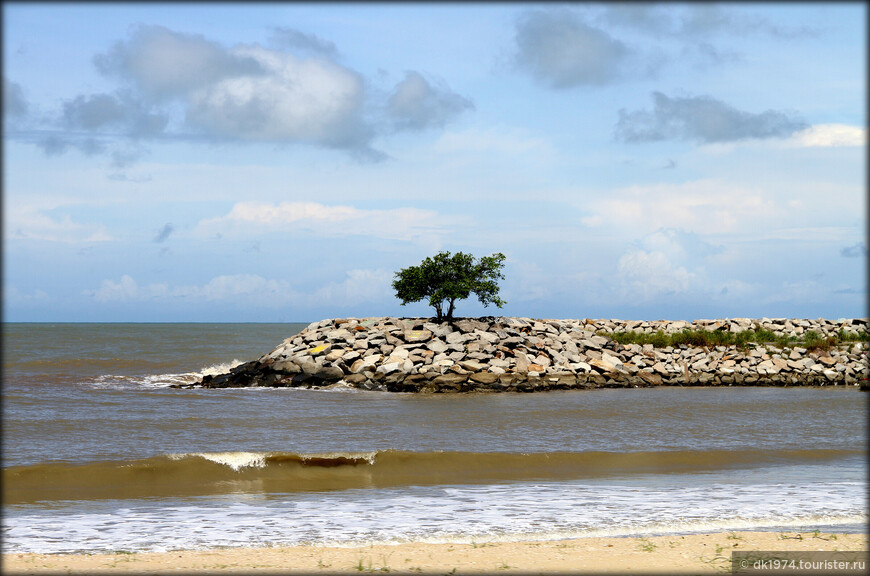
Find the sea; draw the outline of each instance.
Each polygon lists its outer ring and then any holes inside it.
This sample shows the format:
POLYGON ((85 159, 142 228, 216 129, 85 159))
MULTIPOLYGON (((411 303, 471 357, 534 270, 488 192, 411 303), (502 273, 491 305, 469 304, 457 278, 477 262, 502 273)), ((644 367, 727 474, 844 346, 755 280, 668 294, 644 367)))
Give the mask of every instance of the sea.
POLYGON ((420 394, 365 391, 339 387, 317 390, 278 388, 215 389, 173 388, 267 353, 307 324, 95 324, 4 323, 2 329, 2 552, 86 553, 314 544, 344 546, 412 541, 470 543, 608 536, 641 536, 739 530, 865 532, 868 519, 868 394, 853 387, 675 387, 555 391, 535 393, 420 394))

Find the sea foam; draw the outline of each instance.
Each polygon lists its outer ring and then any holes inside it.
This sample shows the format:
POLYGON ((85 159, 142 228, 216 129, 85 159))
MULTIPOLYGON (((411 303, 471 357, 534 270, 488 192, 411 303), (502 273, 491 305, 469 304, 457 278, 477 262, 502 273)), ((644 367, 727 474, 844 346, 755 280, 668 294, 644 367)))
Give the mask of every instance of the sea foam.
POLYGON ((236 358, 229 362, 219 363, 205 367, 196 372, 137 375, 124 375, 108 374, 99 376, 88 382, 91 387, 99 389, 112 389, 119 388, 124 389, 147 388, 153 389, 168 388, 172 386, 192 384, 201 380, 203 376, 221 374, 229 371, 233 368, 244 363, 236 358))
MULTIPOLYGON (((634 536, 740 530, 813 530, 815 526, 829 531, 848 530, 867 521, 864 482, 834 482, 752 485, 698 481, 698 486, 662 485, 650 489, 642 481, 620 486, 608 483, 564 482, 520 483, 478 486, 415 486, 377 490, 361 489, 275 495, 229 495, 183 499, 105 501, 72 503, 68 506, 4 510, 4 549, 13 552, 59 553, 123 549, 143 551, 228 547, 310 544, 351 546, 376 542, 387 544, 411 541, 436 542, 471 542, 561 539, 606 536, 634 536)), ((260 454, 216 453, 207 457, 237 463, 257 461, 260 454)))
POLYGON ((236 471, 246 467, 263 468, 266 464, 267 453, 251 452, 222 452, 220 453, 191 453, 175 454, 169 455, 170 459, 177 460, 192 457, 199 457, 231 468, 236 471))

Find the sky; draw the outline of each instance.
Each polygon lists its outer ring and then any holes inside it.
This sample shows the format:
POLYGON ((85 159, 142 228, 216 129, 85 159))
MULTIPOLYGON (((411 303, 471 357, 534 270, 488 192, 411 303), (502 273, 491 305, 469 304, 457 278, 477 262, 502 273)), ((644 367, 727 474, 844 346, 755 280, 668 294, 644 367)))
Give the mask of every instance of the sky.
POLYGON ((391 285, 395 272, 442 251, 506 255, 500 308, 481 306, 474 297, 456 303, 458 316, 504 315, 543 318, 693 319, 747 317, 866 318, 867 6, 857 3, 684 4, 216 3, 169 4, 3 3, 3 321, 11 322, 309 322, 332 317, 433 316, 426 301, 401 306, 391 285))

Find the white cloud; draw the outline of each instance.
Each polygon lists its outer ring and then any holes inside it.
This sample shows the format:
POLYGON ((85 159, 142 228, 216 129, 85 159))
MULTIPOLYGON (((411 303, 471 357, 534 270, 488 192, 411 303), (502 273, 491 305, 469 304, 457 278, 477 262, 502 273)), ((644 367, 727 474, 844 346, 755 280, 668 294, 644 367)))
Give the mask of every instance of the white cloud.
POLYGON ((544 301, 552 295, 554 280, 553 276, 544 271, 538 263, 522 259, 509 259, 512 275, 508 278, 505 286, 504 297, 508 302, 544 301))
POLYGON ((492 152, 512 155, 527 154, 531 152, 542 154, 548 154, 552 153, 552 148, 547 141, 541 138, 526 135, 514 130, 499 128, 491 128, 489 129, 471 129, 460 131, 449 131, 444 133, 434 145, 434 150, 443 153, 492 152))
POLYGON ((408 71, 404 80, 397 85, 387 104, 387 108, 398 129, 419 130, 431 127, 441 127, 466 110, 475 109, 471 101, 453 92, 443 83, 437 87, 430 83, 417 72, 408 71))
POLYGON ((86 291, 83 294, 92 297, 99 302, 119 302, 165 300, 204 301, 223 301, 246 297, 255 297, 266 302, 284 303, 286 296, 290 291, 290 286, 286 281, 266 280, 256 274, 220 275, 203 285, 191 285, 171 287, 166 283, 153 283, 141 286, 129 275, 123 275, 118 282, 110 279, 103 280, 99 289, 86 291))
POLYGON ((332 282, 318 289, 307 298, 306 305, 318 305, 347 306, 367 302, 376 301, 393 294, 391 284, 394 274, 385 270, 354 269, 347 272, 347 278, 341 282, 332 282))
POLYGON ((443 233, 446 220, 435 212, 413 208, 399 208, 386 210, 370 209, 359 209, 352 206, 330 206, 313 202, 284 202, 277 204, 253 202, 241 202, 234 205, 227 215, 201 221, 197 227, 196 232, 210 236, 219 233, 223 235, 232 233, 247 235, 278 231, 304 230, 325 236, 360 235, 399 240, 416 240, 443 233))
POLYGON ((627 297, 638 300, 647 301, 662 295, 676 294, 688 292, 697 279, 696 275, 685 268, 672 263, 664 253, 657 251, 649 251, 633 249, 623 255, 618 261, 618 274, 621 287, 627 297))
POLYGON ((366 146, 371 134, 361 119, 364 92, 362 79, 357 73, 324 59, 300 59, 290 54, 268 50, 258 46, 234 48, 232 54, 241 59, 249 59, 258 63, 263 73, 229 76, 191 91, 187 117, 189 121, 219 136, 259 141, 305 141, 340 147, 366 146))
POLYGON ((282 296, 289 287, 287 281, 267 280, 258 275, 246 274, 238 275, 223 275, 214 278, 202 287, 181 288, 177 292, 185 297, 197 300, 216 301, 235 299, 241 297, 253 297, 272 300, 277 298, 283 300, 282 296))
POLYGON ((867 132, 866 128, 844 124, 817 124, 796 131, 786 137, 766 139, 753 139, 738 141, 728 141, 708 142, 703 144, 702 148, 704 152, 716 155, 729 155, 737 148, 770 149, 816 148, 837 148, 862 147, 867 145, 867 132))
POLYGON ((794 134, 785 144, 792 147, 858 147, 867 145, 867 130, 863 127, 840 124, 821 124, 811 126, 794 134))
POLYGON ((329 206, 312 202, 281 203, 276 205, 253 202, 242 202, 236 204, 225 218, 229 220, 241 221, 265 224, 286 224, 298 221, 313 221, 333 223, 355 218, 359 218, 363 211, 349 206, 329 206))
POLYGON ((744 300, 748 298, 756 296, 758 290, 756 286, 744 281, 735 279, 731 279, 717 284, 714 291, 716 295, 721 298, 728 298, 734 300, 744 300))
POLYGON ((18 305, 22 306, 43 305, 52 302, 53 298, 47 294, 43 289, 36 289, 30 292, 25 292, 20 290, 14 286, 10 286, 4 289, 3 294, 4 305, 18 305))
POLYGON ((856 234, 855 226, 830 226, 785 227, 776 229, 763 229, 746 236, 743 240, 762 241, 777 240, 811 242, 826 243, 837 243, 856 234))
POLYGON ((764 301, 768 303, 785 302, 799 303, 802 304, 823 302, 831 297, 832 287, 816 280, 800 280, 798 281, 784 281, 780 285, 769 291, 764 301))
POLYGON ((108 76, 116 76, 130 80, 146 94, 156 98, 178 96, 227 76, 259 72, 257 64, 250 60, 233 55, 216 42, 210 41, 201 35, 180 33, 161 26, 139 25, 133 29, 130 40, 118 42, 106 53, 95 56, 94 63, 99 71, 108 76))
POLYGON ((166 283, 152 283, 140 286, 130 275, 123 275, 118 281, 107 279, 102 281, 100 289, 83 291, 85 295, 101 303, 158 301, 195 303, 210 302, 229 302, 268 308, 291 306, 307 307, 322 306, 342 307, 375 301, 392 295, 391 287, 392 273, 382 269, 354 269, 346 272, 346 278, 339 282, 330 282, 314 290, 297 291, 289 281, 281 279, 269 279, 253 274, 220 275, 201 285, 170 286, 166 283))
MULTIPOLYGON (((291 28, 274 28, 272 49, 253 42, 228 46, 199 34, 179 32, 157 25, 133 25, 128 36, 92 58, 97 70, 109 80, 121 82, 114 91, 66 97, 55 120, 45 115, 41 136, 17 135, 18 140, 37 144, 48 156, 58 156, 74 149, 88 156, 109 155, 117 167, 128 165, 148 151, 143 144, 181 141, 190 144, 278 143, 339 149, 362 161, 383 161, 389 156, 373 147, 375 137, 404 130, 440 129, 465 111, 475 109, 471 100, 451 90, 444 81, 430 82, 419 73, 410 70, 390 95, 377 91, 362 74, 340 63, 337 47, 329 40, 291 28)), ((4 78, 4 101, 8 117, 24 117, 28 109, 20 86, 4 78)))
POLYGON ((720 247, 712 245, 704 240, 700 235, 670 228, 662 228, 642 238, 639 244, 644 250, 659 252, 667 255, 669 259, 684 262, 691 260, 697 262, 701 262, 708 256, 716 254, 722 251, 720 247))
POLYGON ((45 213, 45 208, 34 205, 19 205, 9 201, 4 208, 3 222, 5 238, 11 240, 35 240, 68 243, 88 243, 113 241, 112 237, 103 225, 85 225, 75 222, 67 214, 57 219, 45 213))
POLYGON ((517 68, 530 74, 538 81, 555 89, 563 89, 577 86, 606 84, 617 81, 632 52, 626 45, 603 30, 589 25, 575 13, 564 9, 559 9, 528 11, 523 13, 516 22, 515 37, 516 46, 515 63, 517 68))
MULTIPOLYGON (((191 142, 262 142, 299 143, 341 149, 360 159, 381 161, 386 155, 370 147, 376 129, 370 122, 365 81, 359 73, 336 62, 334 56, 321 50, 307 58, 253 44, 242 44, 226 47, 201 35, 178 32, 159 26, 139 25, 131 30, 129 37, 93 59, 97 69, 107 77, 123 81, 126 86, 112 94, 81 95, 65 102, 61 128, 78 130, 44 138, 38 143, 46 152, 56 155, 74 147, 88 154, 105 153, 114 149, 117 143, 180 136, 191 142), (106 127, 115 129, 113 134, 105 134, 106 127)), ((295 39, 309 44, 320 39, 304 35, 295 39)))
POLYGON ((705 143, 719 143, 745 140, 789 137, 806 126, 802 120, 782 111, 768 110, 760 113, 746 112, 706 95, 670 97, 660 92, 652 92, 654 107, 652 111, 646 110, 628 111, 620 108, 615 134, 618 139, 628 142, 649 142, 679 139, 689 140, 705 143))
POLYGON ((99 289, 92 291, 86 291, 85 294, 91 296, 99 302, 107 302, 118 301, 123 302, 135 300, 145 297, 145 293, 141 292, 136 282, 128 275, 123 275, 118 282, 111 280, 103 280, 99 289))
POLYGON ((721 249, 708 243, 697 234, 675 229, 660 229, 642 237, 620 257, 617 266, 616 284, 626 298, 648 301, 663 295, 670 295, 690 292, 695 293, 706 291, 706 266, 708 257, 718 254, 721 249))
POLYGON ((321 38, 314 34, 308 34, 296 29, 285 27, 276 27, 273 31, 271 42, 280 46, 287 46, 297 51, 308 52, 318 55, 334 58, 338 56, 338 50, 336 46, 333 42, 321 38))
POLYGON ((656 184, 645 186, 638 185, 610 191, 606 198, 583 203, 583 210, 592 213, 584 218, 588 222, 643 234, 663 228, 669 228, 704 234, 732 233, 737 231, 757 229, 761 223, 769 222, 782 212, 783 208, 773 201, 767 198, 763 190, 745 187, 712 180, 699 180, 677 184, 656 184))

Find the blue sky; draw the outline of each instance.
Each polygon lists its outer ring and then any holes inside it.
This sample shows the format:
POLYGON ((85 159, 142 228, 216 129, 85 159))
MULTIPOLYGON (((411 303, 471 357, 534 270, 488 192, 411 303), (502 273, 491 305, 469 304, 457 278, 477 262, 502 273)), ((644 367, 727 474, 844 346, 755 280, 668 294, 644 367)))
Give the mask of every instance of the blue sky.
POLYGON ((731 4, 392 4, 3 4, 3 312, 5 321, 312 321, 334 316, 431 315, 425 302, 400 306, 390 286, 394 272, 443 250, 506 255, 503 309, 483 308, 473 299, 458 303, 457 315, 498 314, 553 318, 682 319, 729 317, 866 317, 866 7, 863 3, 731 4))

